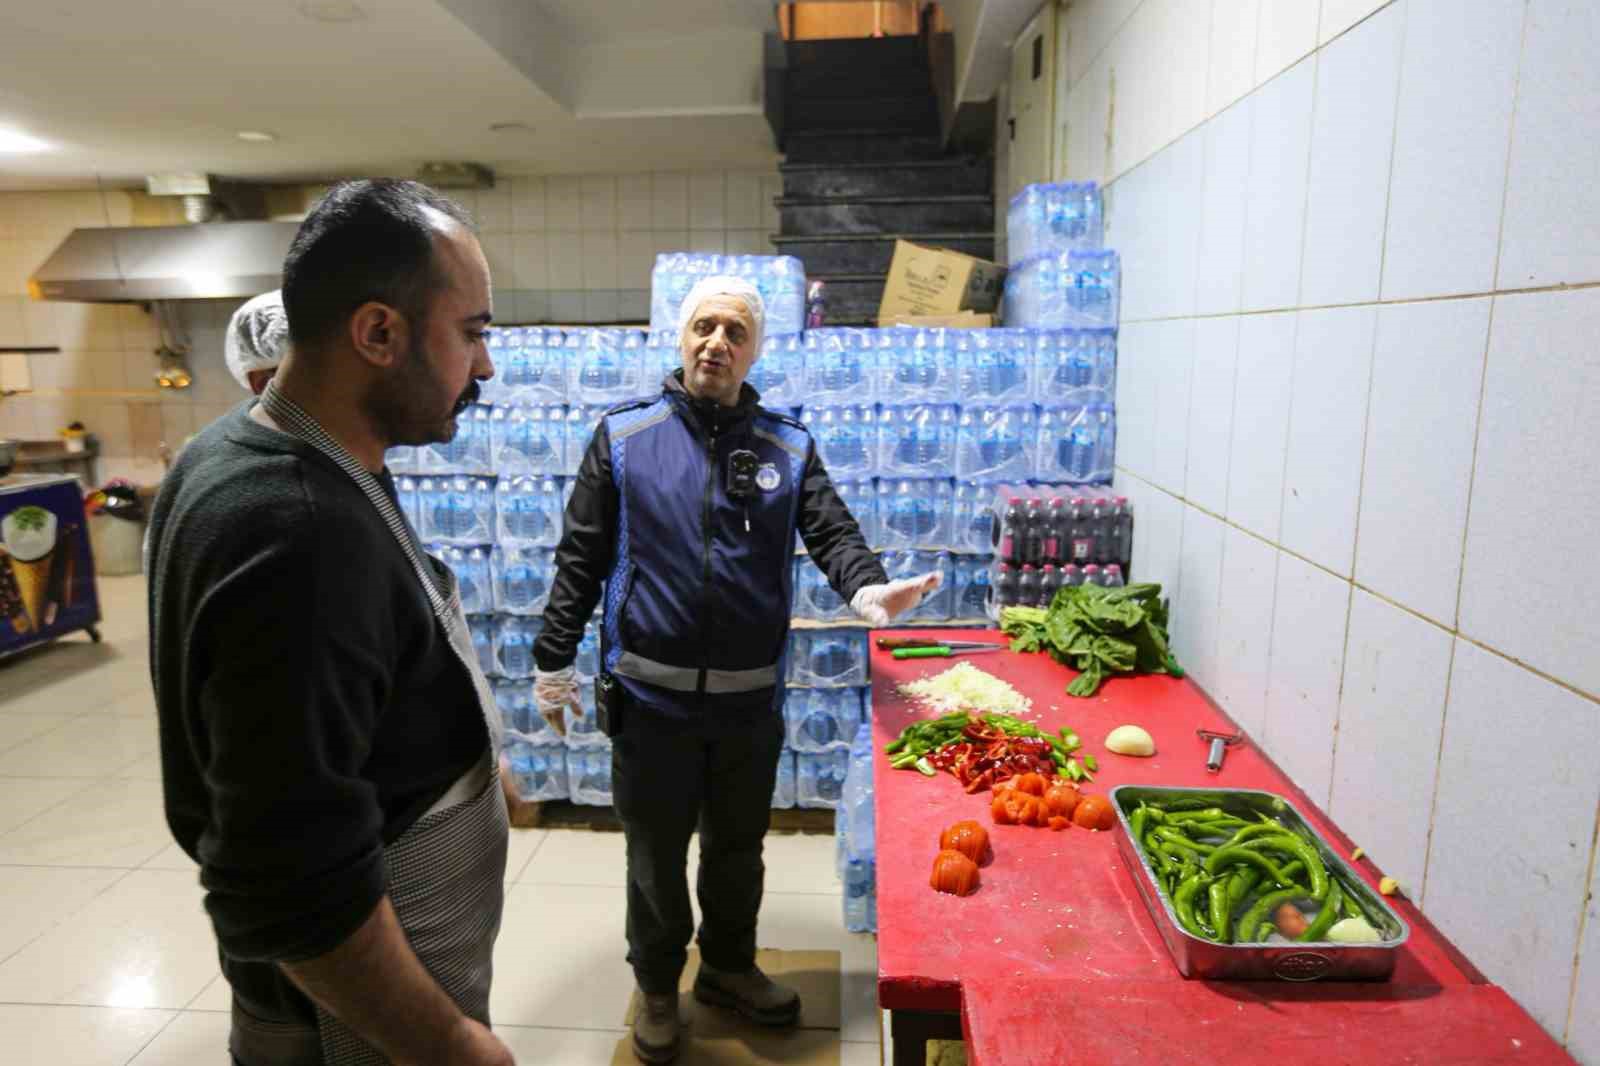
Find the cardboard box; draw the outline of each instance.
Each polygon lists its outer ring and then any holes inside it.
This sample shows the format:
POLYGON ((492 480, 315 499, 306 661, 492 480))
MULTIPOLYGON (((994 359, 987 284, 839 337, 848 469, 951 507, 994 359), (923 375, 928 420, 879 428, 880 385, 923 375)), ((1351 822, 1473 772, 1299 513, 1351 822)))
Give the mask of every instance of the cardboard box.
POLYGON ((920 316, 949 315, 963 311, 992 312, 998 305, 1006 269, 998 264, 945 249, 924 247, 903 240, 897 241, 879 311, 879 322, 887 322, 900 315, 920 316))
POLYGON ((901 326, 931 328, 935 327, 954 328, 993 328, 996 321, 996 315, 992 313, 980 313, 972 311, 963 311, 950 315, 896 315, 887 320, 880 320, 879 326, 901 326))

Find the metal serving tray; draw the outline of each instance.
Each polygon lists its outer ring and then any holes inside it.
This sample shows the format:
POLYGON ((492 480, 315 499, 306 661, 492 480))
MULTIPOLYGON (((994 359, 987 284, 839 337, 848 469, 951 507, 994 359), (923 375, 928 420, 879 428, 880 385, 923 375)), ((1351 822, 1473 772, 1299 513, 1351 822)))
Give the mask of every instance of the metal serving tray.
POLYGON ((1116 839, 1144 900, 1181 974, 1187 978, 1290 981, 1341 980, 1386 980, 1394 970, 1397 950, 1409 939, 1410 928, 1285 798, 1266 791, 1234 789, 1118 786, 1109 793, 1121 828, 1116 839), (1384 939, 1371 945, 1324 942, 1281 944, 1220 944, 1192 935, 1179 924, 1170 896, 1145 860, 1142 848, 1133 836, 1128 813, 1142 801, 1165 802, 1180 799, 1198 800, 1250 819, 1259 812, 1271 815, 1291 829, 1305 831, 1332 874, 1337 873, 1355 890, 1357 904, 1384 939))

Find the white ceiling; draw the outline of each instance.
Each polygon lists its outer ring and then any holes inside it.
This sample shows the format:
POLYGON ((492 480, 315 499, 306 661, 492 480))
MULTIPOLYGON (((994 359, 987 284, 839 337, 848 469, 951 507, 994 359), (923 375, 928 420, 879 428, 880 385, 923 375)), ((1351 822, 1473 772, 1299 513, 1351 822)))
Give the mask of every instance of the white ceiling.
POLYGON ((357 174, 410 174, 424 160, 457 159, 486 163, 502 174, 768 166, 776 157, 760 105, 761 31, 771 25, 771 4, 759 0, 356 0, 367 15, 357 22, 317 23, 298 13, 296 0, 55 0, 8 4, 0 46, 0 123, 52 143, 51 152, 0 155, 0 188, 138 182, 144 174, 190 169, 255 180, 314 180, 357 174), (237 140, 239 129, 271 130, 280 140, 262 146, 237 140), (526 122, 533 133, 492 133, 489 125, 526 122))

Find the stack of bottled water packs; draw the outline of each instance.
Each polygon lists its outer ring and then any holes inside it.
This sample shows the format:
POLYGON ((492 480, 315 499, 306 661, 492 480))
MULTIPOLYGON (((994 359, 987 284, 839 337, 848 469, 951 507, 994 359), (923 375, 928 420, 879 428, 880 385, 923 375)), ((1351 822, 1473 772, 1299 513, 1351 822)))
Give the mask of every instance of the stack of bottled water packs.
POLYGON ((766 310, 765 329, 767 336, 798 334, 804 329, 806 309, 806 279, 804 265, 798 258, 788 256, 728 255, 679 252, 658 254, 652 274, 651 330, 676 334, 681 304, 695 284, 704 278, 714 276, 734 276, 751 283, 761 295, 766 310))

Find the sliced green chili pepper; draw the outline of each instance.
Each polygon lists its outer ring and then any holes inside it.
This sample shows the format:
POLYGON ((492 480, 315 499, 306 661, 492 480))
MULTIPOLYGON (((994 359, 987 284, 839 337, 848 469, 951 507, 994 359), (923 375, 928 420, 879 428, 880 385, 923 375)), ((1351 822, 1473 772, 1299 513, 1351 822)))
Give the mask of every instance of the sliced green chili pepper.
POLYGON ((1087 770, 1095 773, 1098 769, 1098 763, 1096 757, 1091 754, 1083 756, 1082 760, 1087 770))
POLYGON ((1220 943, 1231 943, 1230 917, 1231 911, 1228 902, 1228 879, 1218 879, 1212 881, 1208 887, 1210 911, 1210 922, 1220 943))
POLYGON ((926 757, 919 757, 914 764, 915 768, 921 773, 926 776, 936 776, 937 772, 936 770, 926 757))
POLYGON ((1315 942, 1323 940, 1326 934, 1340 913, 1343 899, 1343 891, 1337 880, 1332 880, 1327 895, 1316 918, 1297 939, 1302 942, 1315 942))

